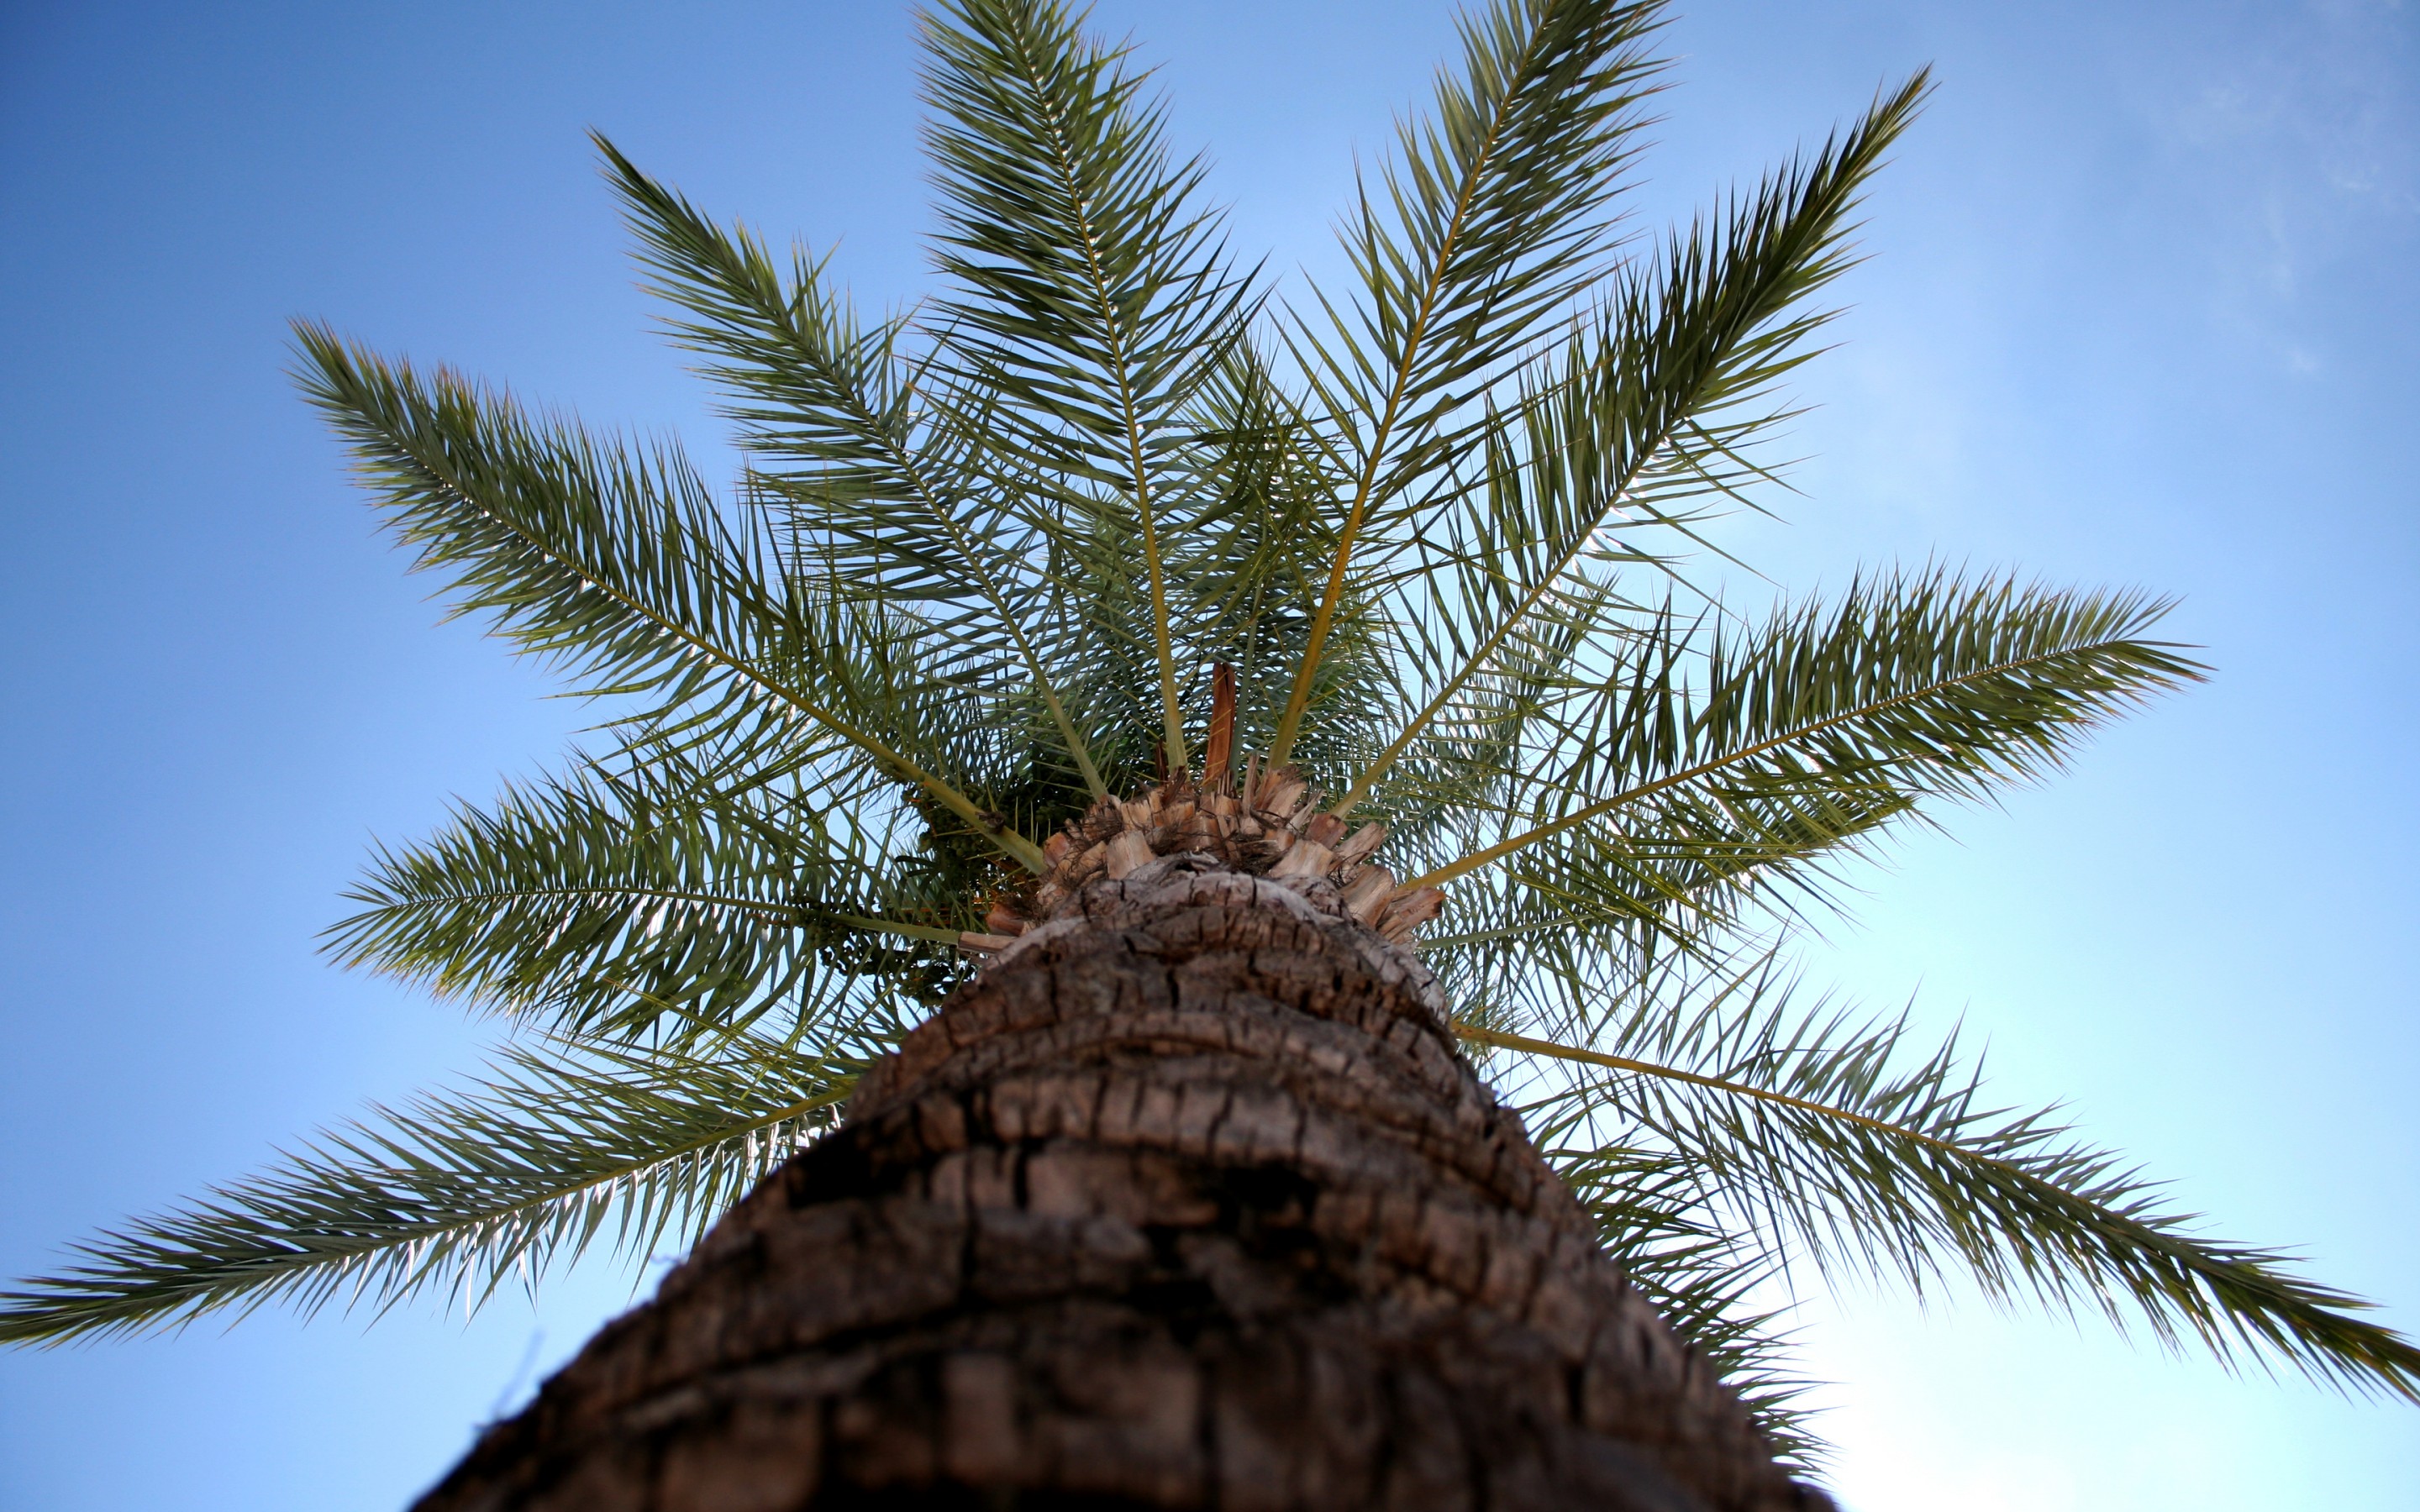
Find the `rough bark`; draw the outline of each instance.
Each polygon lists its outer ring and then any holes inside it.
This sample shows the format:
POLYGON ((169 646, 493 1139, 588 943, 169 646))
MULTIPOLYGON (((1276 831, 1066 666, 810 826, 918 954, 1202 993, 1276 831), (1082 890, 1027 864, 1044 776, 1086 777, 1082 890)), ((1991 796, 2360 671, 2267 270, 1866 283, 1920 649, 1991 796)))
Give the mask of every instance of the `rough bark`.
POLYGON ((799 1154, 721 1221, 650 1302, 610 1325, 518 1417, 496 1427, 420 1505, 422 1512, 786 1512, 808 1508, 1623 1509, 1627 1512, 1776 1512, 1829 1505, 1779 1472, 1731 1395, 1674 1339, 1596 1246, 1590 1219, 1462 1057, 1433 980, 1413 957, 1357 920, 1326 877, 1254 878, 1202 856, 1171 856, 1090 882, 998 956, 863 1082, 842 1130, 799 1154))

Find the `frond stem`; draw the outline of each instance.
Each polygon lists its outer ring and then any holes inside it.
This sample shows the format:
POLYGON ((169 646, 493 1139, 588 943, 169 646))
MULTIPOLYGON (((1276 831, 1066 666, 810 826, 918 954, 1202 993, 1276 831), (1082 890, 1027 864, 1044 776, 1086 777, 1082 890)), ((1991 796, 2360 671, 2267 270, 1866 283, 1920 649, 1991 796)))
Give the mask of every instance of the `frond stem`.
POLYGON ((1863 1127, 1896 1137, 1910 1140, 1964 1160, 1991 1164, 2033 1180, 2040 1180, 2012 1163, 1978 1153, 1957 1144, 1919 1131, 1826 1103, 1714 1076, 1488 1028, 1457 1020, 1450 1026, 1461 1039, 1501 1048, 1691 1084, 1742 1097, 1781 1104, 1863 1127))
POLYGON ((844 913, 830 912, 822 914, 824 918, 864 931, 956 946, 962 939, 963 932, 943 927, 910 924, 844 913))
POLYGON ((666 889, 615 886, 601 886, 589 887, 536 887, 473 889, 443 893, 434 898, 410 898, 379 910, 386 912, 438 903, 485 903, 551 898, 621 898, 662 902, 681 902, 731 909, 771 923, 790 923, 795 915, 761 901, 666 889))

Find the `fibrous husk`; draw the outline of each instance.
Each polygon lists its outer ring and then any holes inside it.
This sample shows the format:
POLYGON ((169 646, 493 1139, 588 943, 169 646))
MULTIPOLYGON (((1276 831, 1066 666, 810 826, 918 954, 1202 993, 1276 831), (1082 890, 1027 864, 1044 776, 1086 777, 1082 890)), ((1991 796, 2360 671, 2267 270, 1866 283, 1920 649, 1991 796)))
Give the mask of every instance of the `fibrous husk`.
POLYGON ((1156 856, 1188 853, 1206 856, 1235 871, 1281 880, 1326 881, 1342 894, 1351 914, 1396 944, 1407 944, 1442 907, 1442 893, 1433 887, 1400 895, 1393 874, 1371 860, 1388 832, 1384 823, 1369 823, 1350 831, 1344 821, 1321 810, 1323 795, 1294 765, 1263 772, 1256 757, 1240 772, 1203 784, 1173 777, 1130 798, 1104 798, 1048 840, 1042 849, 1052 868, 1027 895, 992 900, 984 934, 963 936, 962 948, 985 953, 1048 918, 1092 879, 1125 877, 1156 856))

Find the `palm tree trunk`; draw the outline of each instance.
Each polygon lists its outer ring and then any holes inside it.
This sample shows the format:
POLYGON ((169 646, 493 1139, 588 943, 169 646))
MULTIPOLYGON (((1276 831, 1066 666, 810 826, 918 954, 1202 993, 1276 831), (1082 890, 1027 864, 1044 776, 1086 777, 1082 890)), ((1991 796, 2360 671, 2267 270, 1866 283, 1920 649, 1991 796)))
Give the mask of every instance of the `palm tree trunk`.
POLYGON ((798 1155, 717 1226, 650 1302, 610 1325, 517 1418, 497 1426, 422 1504, 420 1512, 783 1512, 805 1508, 1596 1508, 1767 1512, 1830 1504, 1780 1473, 1735 1400, 1668 1332, 1599 1250, 1587 1215, 1460 1055, 1435 982, 1415 958, 1351 918, 1328 881, 1256 879, 1200 856, 1171 856, 1089 886, 1004 952, 863 1081, 844 1129, 798 1155))

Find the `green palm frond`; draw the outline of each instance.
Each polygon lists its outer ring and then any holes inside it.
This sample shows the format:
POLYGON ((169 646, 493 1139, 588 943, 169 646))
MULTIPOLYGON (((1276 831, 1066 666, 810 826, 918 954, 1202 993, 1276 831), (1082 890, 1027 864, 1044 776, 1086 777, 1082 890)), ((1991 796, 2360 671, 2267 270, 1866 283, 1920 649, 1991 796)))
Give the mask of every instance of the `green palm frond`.
POLYGON ((1588 287, 1615 232, 1606 208, 1638 147, 1642 104, 1662 67, 1645 46, 1659 21, 1653 4, 1609 5, 1579 0, 1508 0, 1462 20, 1464 69, 1441 76, 1432 114, 1401 126, 1398 159, 1361 195, 1341 234, 1360 285, 1349 298, 1317 294, 1314 310, 1285 328, 1320 421, 1318 436, 1343 485, 1333 560, 1269 754, 1273 764, 1288 761, 1313 692, 1326 639, 1349 593, 1357 545, 1365 533, 1384 537, 1421 499, 1420 480, 1443 473, 1487 428, 1470 407, 1536 349, 1541 316, 1550 316, 1588 287))
POLYGON ((626 1252, 696 1232, 785 1144, 826 1125, 852 1070, 965 977, 962 937, 1022 894, 1052 834, 1096 800, 1185 770, 1204 739, 1215 667, 1233 670, 1233 759, 1298 765, 1345 813, 1386 821, 1391 874, 1450 890, 1421 949, 1642 1290, 1740 1385, 1776 1441, 1805 1462, 1817 1449, 1765 1298, 1800 1271, 1939 1280, 2144 1319, 2156 1336, 2412 1396, 2413 1349, 2270 1251, 2203 1239, 2146 1183, 2045 1114, 1992 1111, 1953 1044, 1917 1049, 1908 1024, 1792 1006, 1779 955, 1885 835, 2058 770, 2102 724, 2202 671, 2157 632, 2163 600, 1932 570, 1864 574, 1842 592, 1745 616, 1695 579, 1720 515, 1761 505, 1793 370, 1815 351, 1864 190, 1930 89, 1920 71, 1812 149, 1661 240, 1625 236, 1616 208, 1663 77, 1655 3, 1496 0, 1463 19, 1461 57, 1343 219, 1350 280, 1286 304, 1235 258, 1141 67, 1055 0, 957 0, 922 23, 940 224, 937 295, 878 320, 859 316, 825 259, 721 224, 597 139, 668 332, 717 388, 745 456, 735 489, 718 497, 673 447, 622 440, 299 327, 300 381, 349 446, 388 524, 448 594, 605 710, 568 776, 520 783, 421 842, 379 851, 330 949, 547 1036, 485 1084, 328 1136, 264 1176, 88 1245, 80 1267, 8 1295, 0 1337, 54 1338, 174 1323, 212 1308, 490 1291, 613 1230, 626 1252))
POLYGON ((1776 1310, 1760 1304, 1761 1289, 1777 1277, 1771 1260, 1717 1225, 1699 1198, 1696 1180, 1684 1162, 1668 1150, 1611 1147, 1574 1150, 1551 1148, 1567 1128, 1552 1123, 1539 1132, 1556 1165, 1597 1222, 1600 1242, 1659 1315, 1730 1384, 1787 1466, 1804 1474, 1819 1469, 1826 1447, 1812 1430, 1811 1412, 1798 1400, 1810 1383, 1795 1374, 1776 1310))
POLYGON ((1727 637, 1719 620, 1696 632, 1663 615, 1657 635, 1606 649, 1612 671, 1575 696, 1507 780, 1505 801, 1492 811, 1460 804, 1464 833, 1438 843, 1460 854, 1410 885, 1440 885, 1596 825, 1602 856, 1636 855, 1633 875, 1665 856, 1735 872, 1830 851, 1928 798, 1968 799, 2056 770, 2081 734, 2160 691, 2201 675, 2178 647, 2146 638, 2168 606, 2130 594, 2070 594, 1938 572, 1854 583, 1833 608, 1814 603, 1785 610, 1751 635, 1727 637))
POLYGON ((905 840, 897 825, 869 830, 862 807, 818 808, 802 794, 761 785, 736 792, 666 779, 680 764, 665 758, 618 776, 592 764, 567 779, 510 789, 488 810, 460 808, 447 829, 408 849, 381 849, 349 898, 362 908, 328 931, 328 949, 341 964, 368 968, 566 1034, 669 1037, 672 1043, 755 1026, 769 1012, 790 1032, 815 1032, 823 1026, 795 1021, 801 1006, 825 1007, 824 973, 847 966, 883 929, 923 929, 946 937, 979 925, 964 900, 920 897, 904 887, 890 853, 905 840))
POLYGON ((445 1294, 469 1310, 516 1277, 532 1286, 549 1267, 571 1262, 601 1236, 638 1259, 666 1242, 684 1245, 772 1168, 830 1124, 875 1041, 828 1055, 752 1040, 710 1058, 595 1048, 507 1051, 493 1074, 469 1093, 431 1098, 322 1135, 264 1174, 80 1245, 78 1264, 0 1295, 0 1340, 56 1340, 178 1326, 208 1311, 288 1303, 307 1314, 333 1304, 387 1308, 422 1294, 445 1294))
MULTIPOLYGON (((380 493, 400 540, 419 549, 417 567, 447 571, 459 613, 487 613, 520 649, 563 662, 583 675, 583 692, 652 699, 650 719, 726 737, 745 733, 768 747, 843 744, 885 771, 913 782, 963 819, 983 826, 990 810, 778 674, 779 659, 836 660, 801 620, 799 594, 783 591, 764 532, 735 529, 686 462, 669 446, 638 454, 560 423, 534 423, 507 400, 442 372, 426 383, 411 368, 349 346, 320 327, 298 326, 304 388, 351 446, 365 481, 380 493)), ((1039 870, 1039 851, 1019 835, 985 825, 1006 852, 1039 870)))
MULTIPOLYGON (((1850 1266, 1921 1288, 1955 1269, 1998 1298, 2024 1292, 2056 1308, 2090 1307, 2122 1327, 2128 1305, 2164 1344, 2192 1337, 2224 1360, 2246 1350, 2348 1388, 2381 1389, 2420 1401, 2420 1349, 2360 1315, 2369 1304, 2296 1275, 2283 1254, 2194 1235, 2195 1216, 2163 1210, 2159 1187, 2122 1168, 2117 1157, 2075 1140, 2053 1109, 2022 1114, 1984 1103, 1979 1067, 1962 1060, 1954 1035, 1930 1049, 1916 1047, 1905 1017, 1864 1021, 1822 1000, 1802 1009, 1768 955, 1729 972, 1678 966, 1599 1014, 1586 1050, 1472 1025, 1464 1031, 1477 1043, 1524 1052, 1585 1072, 1558 1098, 1572 1127, 1606 1126, 1611 1152, 1655 1151, 1694 1189, 1686 1211, 1710 1214, 1725 1236, 1776 1265, 1800 1256, 1823 1271, 1850 1266)), ((1573 1155, 1583 1170, 1599 1151, 1573 1155)))
POLYGON ((744 228, 725 232, 674 192, 646 176, 601 136, 596 138, 659 294, 684 313, 671 324, 675 337, 709 359, 704 370, 736 396, 727 409, 758 459, 757 474, 780 501, 791 526, 847 582, 875 585, 885 598, 946 607, 925 616, 925 631, 981 648, 1007 642, 1052 721, 1064 752, 1095 797, 1108 792, 1056 687, 1046 635, 1060 608, 1029 562, 1036 532, 1009 514, 986 508, 980 478, 969 478, 967 452, 915 402, 919 369, 900 348, 904 322, 892 320, 867 330, 825 281, 820 263, 799 255, 785 276, 744 228))
POLYGON ((1917 109, 1929 86, 1921 72, 1810 161, 1789 166, 1731 212, 1674 239, 1661 263, 1643 271, 1622 270, 1589 340, 1574 339, 1561 367, 1518 404, 1523 444, 1491 434, 1481 480, 1449 518, 1444 551, 1415 542, 1413 581, 1428 590, 1424 612, 1404 616, 1416 634, 1407 657, 1435 690, 1331 811, 1346 815, 1452 704, 1461 691, 1543 632, 1565 626, 1585 638, 1613 631, 1625 603, 1591 576, 1632 564, 1646 554, 1628 543, 1644 525, 1687 532, 1706 495, 1730 496, 1760 474, 1740 455, 1779 417, 1768 403, 1774 383, 1806 358, 1803 342, 1827 317, 1803 305, 1851 263, 1842 243, 1860 190, 1917 109))
POLYGON ((926 97, 938 115, 925 132, 942 196, 939 264, 957 290, 944 304, 950 332, 941 358, 980 404, 960 404, 990 444, 1062 496, 1057 521, 1082 541, 1099 533, 1082 526, 1106 513, 1129 530, 1143 574, 1168 767, 1184 769, 1187 747, 1165 539, 1180 532, 1200 489, 1184 459, 1189 406, 1242 333, 1251 307, 1250 281, 1229 269, 1216 214, 1202 204, 1202 162, 1170 163, 1162 111, 1142 97, 1147 76, 1126 69, 1124 50, 1099 47, 1081 36, 1077 17, 1050 0, 968 0, 951 14, 925 17, 926 97))

